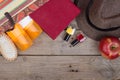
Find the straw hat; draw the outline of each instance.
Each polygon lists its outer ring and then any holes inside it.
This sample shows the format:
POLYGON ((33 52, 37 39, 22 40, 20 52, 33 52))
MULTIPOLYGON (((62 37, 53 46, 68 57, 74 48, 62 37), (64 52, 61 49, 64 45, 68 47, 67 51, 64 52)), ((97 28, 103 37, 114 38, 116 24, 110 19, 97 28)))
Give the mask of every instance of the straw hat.
POLYGON ((120 0, 78 0, 78 8, 79 6, 82 12, 77 18, 78 28, 79 26, 80 30, 84 31, 82 32, 84 33, 89 37, 95 40, 99 41, 102 37, 109 36, 113 36, 120 37, 120 0))

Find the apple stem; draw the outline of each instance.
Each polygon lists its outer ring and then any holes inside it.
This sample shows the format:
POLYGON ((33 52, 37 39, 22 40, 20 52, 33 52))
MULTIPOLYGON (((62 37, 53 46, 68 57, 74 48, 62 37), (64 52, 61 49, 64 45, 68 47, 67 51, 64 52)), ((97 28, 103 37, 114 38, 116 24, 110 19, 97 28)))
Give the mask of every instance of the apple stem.
POLYGON ((112 51, 113 50, 117 48, 114 46, 111 47, 112 51))

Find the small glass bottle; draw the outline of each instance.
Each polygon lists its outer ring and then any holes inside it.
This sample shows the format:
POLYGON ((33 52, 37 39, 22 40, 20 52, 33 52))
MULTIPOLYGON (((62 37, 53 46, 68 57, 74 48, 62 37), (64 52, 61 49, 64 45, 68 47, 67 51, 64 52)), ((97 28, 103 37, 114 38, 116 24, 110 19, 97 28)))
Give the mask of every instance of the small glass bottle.
POLYGON ((65 41, 68 41, 73 34, 75 33, 76 29, 71 26, 69 26, 66 31, 66 34, 64 38, 65 41))
POLYGON ((86 37, 82 34, 80 33, 76 38, 76 39, 71 42, 71 46, 69 47, 74 47, 76 45, 80 42, 80 43, 84 41, 85 41, 86 37))
POLYGON ((33 20, 32 19, 30 16, 28 16, 26 17, 19 22, 19 23, 25 31, 30 37, 33 41, 35 39, 41 34, 42 30, 38 24, 33 20))

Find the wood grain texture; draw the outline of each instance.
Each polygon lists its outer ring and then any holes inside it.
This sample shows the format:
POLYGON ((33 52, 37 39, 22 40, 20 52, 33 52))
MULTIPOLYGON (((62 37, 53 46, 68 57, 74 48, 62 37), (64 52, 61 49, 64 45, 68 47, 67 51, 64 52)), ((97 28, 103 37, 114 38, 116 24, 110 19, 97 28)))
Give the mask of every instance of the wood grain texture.
POLYGON ((0 58, 0 80, 119 80, 120 78, 120 58, 116 60, 110 61, 98 56, 21 56, 14 62, 12 62, 10 63, 6 61, 1 57, 0 58))
MULTIPOLYGON (((19 54, 22 55, 99 55, 98 47, 98 43, 88 38, 87 38, 85 42, 79 44, 74 47, 70 48, 69 45, 70 47, 70 42, 67 42, 63 41, 63 36, 65 36, 61 34, 61 36, 60 36, 55 40, 54 41, 49 38, 45 33, 42 33, 37 40, 35 40, 33 45, 28 50, 21 52, 19 50, 19 54)), ((63 33, 64 35, 64 32, 63 33)))

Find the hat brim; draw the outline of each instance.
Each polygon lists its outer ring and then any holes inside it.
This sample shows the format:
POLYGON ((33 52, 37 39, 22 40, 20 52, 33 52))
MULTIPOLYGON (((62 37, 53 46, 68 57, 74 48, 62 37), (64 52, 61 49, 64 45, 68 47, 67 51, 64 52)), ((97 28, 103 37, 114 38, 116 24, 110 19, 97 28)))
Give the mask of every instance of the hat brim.
MULTIPOLYGON (((80 15, 78 16, 76 20, 77 20, 77 22, 79 29, 89 37, 93 39, 98 41, 102 38, 107 36, 111 36, 120 37, 120 29, 119 29, 112 31, 101 31, 96 29, 92 27, 90 27, 92 26, 88 24, 85 13, 86 8, 90 0, 79 0, 78 5, 78 7, 80 7, 82 11, 80 15)), ((98 16, 100 15, 99 13, 101 12, 98 10, 106 4, 105 2, 105 0, 95 0, 97 1, 93 7, 91 9, 90 16, 91 20, 96 24, 94 25, 103 26, 100 28, 108 28, 112 26, 119 26, 120 24, 120 18, 116 17, 117 16, 109 17, 112 15, 119 14, 119 12, 115 12, 115 8, 113 11, 110 12, 113 13, 109 15, 107 15, 105 16, 104 14, 102 18, 98 16), (108 17, 110 18, 106 19, 108 17), (97 11, 99 12, 96 12, 97 11)), ((114 5, 109 5, 111 6, 112 6, 114 5)), ((107 10, 106 12, 108 12, 107 10)), ((108 5, 110 4, 107 4, 108 5)))

